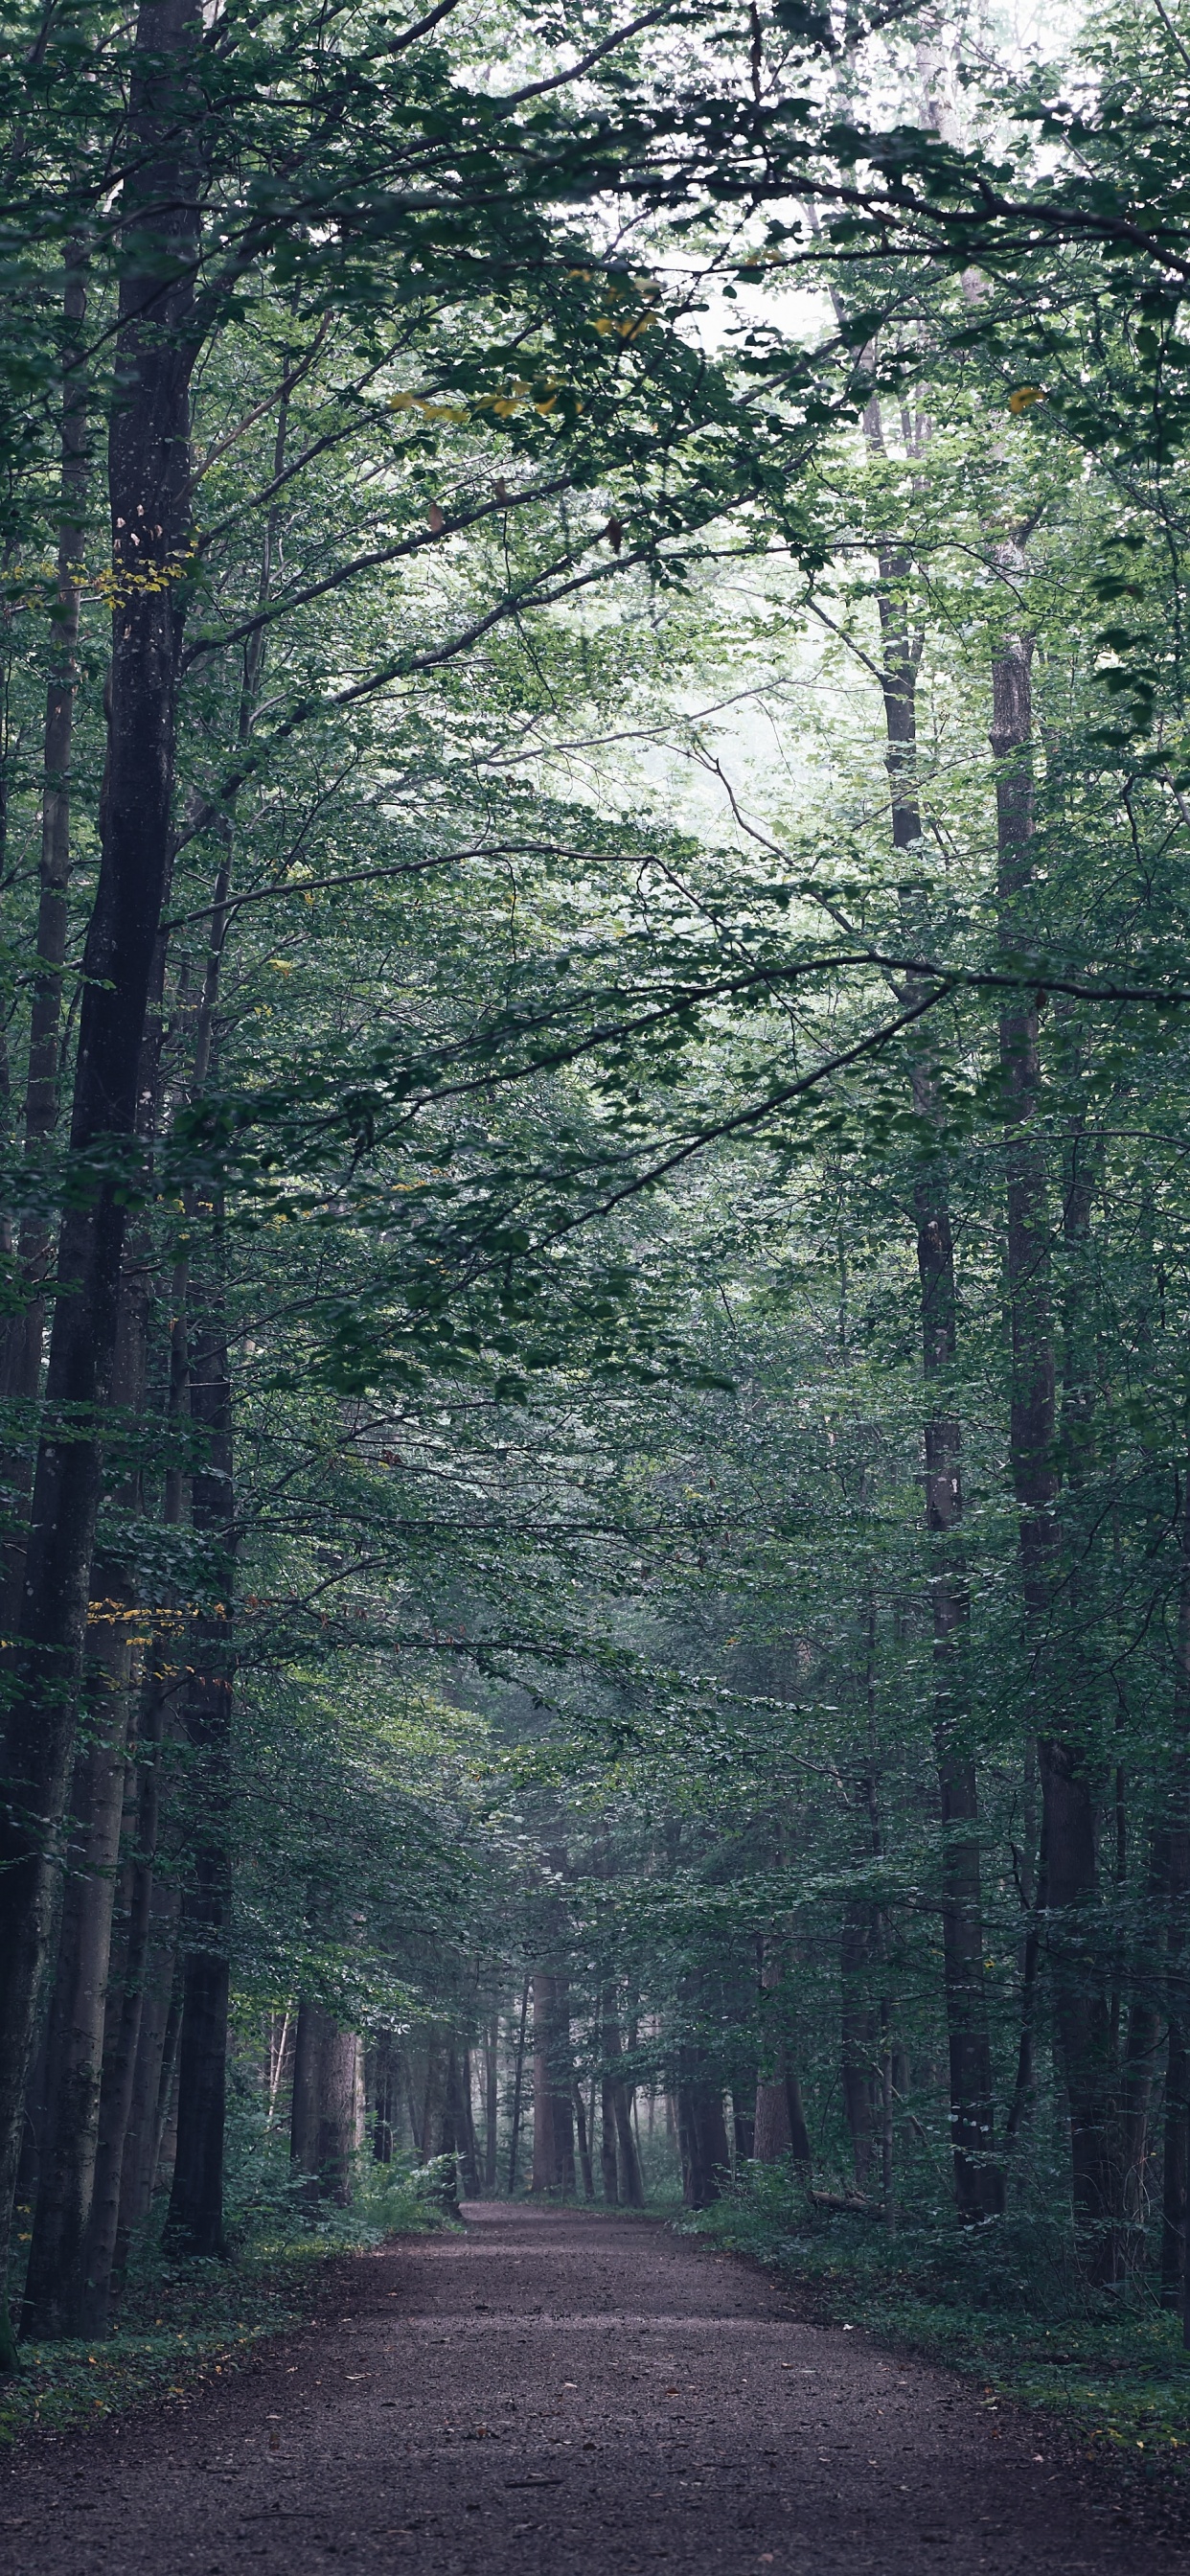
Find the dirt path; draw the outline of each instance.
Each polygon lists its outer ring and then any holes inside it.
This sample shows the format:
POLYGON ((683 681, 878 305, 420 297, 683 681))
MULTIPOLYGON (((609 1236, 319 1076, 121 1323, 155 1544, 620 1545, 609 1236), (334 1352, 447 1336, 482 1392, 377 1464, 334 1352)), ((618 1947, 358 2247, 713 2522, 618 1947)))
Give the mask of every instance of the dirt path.
POLYGON ((867 2576, 1014 2576, 1156 2576, 1174 2564, 1170 2548, 1124 2531, 1012 2421, 993 2425, 974 2390, 920 2363, 900 2363, 847 2332, 800 2323, 788 2298, 742 2267, 648 2225, 490 2206, 471 2206, 465 2236, 419 2240, 344 2268, 348 2292, 332 2320, 288 2342, 248 2375, 181 2408, 26 2451, 0 2483, 0 2564, 14 2576, 226 2576, 246 2565, 269 2576, 306 2576, 333 2563, 474 2576, 645 2576, 645 2571, 867 2576))

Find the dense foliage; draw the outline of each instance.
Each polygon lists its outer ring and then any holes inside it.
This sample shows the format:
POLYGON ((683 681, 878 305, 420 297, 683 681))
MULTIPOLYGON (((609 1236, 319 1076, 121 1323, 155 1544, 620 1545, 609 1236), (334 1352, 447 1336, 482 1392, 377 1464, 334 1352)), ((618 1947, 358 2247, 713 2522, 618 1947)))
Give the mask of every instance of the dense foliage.
POLYGON ((135 25, 86 0, 22 23, 6 70, 2 431, 4 1839, 0 2080, 28 2332, 100 2332, 157 2208, 175 2258, 224 2250, 226 2098, 291 2218, 346 2202, 365 2135, 378 2163, 459 2157, 464 2188, 757 2194, 936 2240, 935 2270, 989 2300, 1183 2302, 1190 2156, 1190 1238, 1184 1177, 1189 997, 1184 126, 1190 13, 1109 5, 1088 14, 1069 62, 1027 62, 980 9, 660 6, 622 24, 605 9, 270 10, 145 0, 135 25))

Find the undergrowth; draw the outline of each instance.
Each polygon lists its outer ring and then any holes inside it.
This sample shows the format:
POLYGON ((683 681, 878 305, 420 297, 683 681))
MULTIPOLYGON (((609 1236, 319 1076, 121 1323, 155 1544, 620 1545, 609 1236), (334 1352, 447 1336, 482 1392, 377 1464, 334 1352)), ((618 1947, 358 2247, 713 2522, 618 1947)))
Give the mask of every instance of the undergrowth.
POLYGON ((791 2168, 751 2164, 714 2207, 680 2221, 683 2229, 759 2261, 798 2287, 824 2321, 859 2328, 979 2379, 989 2412, 1008 2399, 1058 2414, 1088 2452, 1128 2452, 1132 2462, 1186 2478, 1190 2469, 1190 2354, 1183 2348, 1181 2318, 1161 2309, 1144 2283, 1130 2282, 1117 2293, 1092 2290, 1080 2284, 1065 2234, 1051 2218, 1011 2215, 965 2230, 948 2216, 903 2220, 893 2238, 871 2217, 818 2209, 791 2168))
POLYGON ((262 2342, 311 2319, 328 2258, 449 2223, 451 2159, 415 2169, 408 2159, 384 2167, 359 2157, 350 2208, 323 2203, 311 2211, 290 2176, 286 2134, 240 2103, 233 2108, 226 2208, 228 2253, 225 2260, 170 2257, 163 2244, 164 2203, 134 2251, 113 2331, 103 2338, 24 2343, 19 2371, 0 2379, 0 2447, 31 2431, 76 2428, 151 2401, 177 2399, 236 2371, 262 2342))

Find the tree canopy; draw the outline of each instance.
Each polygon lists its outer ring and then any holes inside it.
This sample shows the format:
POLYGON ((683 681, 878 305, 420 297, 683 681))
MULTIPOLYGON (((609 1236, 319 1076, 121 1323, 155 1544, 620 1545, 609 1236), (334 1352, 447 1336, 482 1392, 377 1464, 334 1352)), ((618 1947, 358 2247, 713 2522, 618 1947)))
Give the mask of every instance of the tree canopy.
POLYGON ((1190 2172, 1190 1572, 1186 588, 1189 11, 1108 1, 1032 52, 981 7, 666 0, 641 11, 448 0, 432 11, 74 0, 15 13, 4 71, 0 381, 3 1711, 1 2102, 15 2318, 42 2336, 103 2329, 154 2198, 181 2253, 224 2251, 227 2085, 285 2106, 304 2208, 348 2194, 366 2096, 376 2157, 458 2155, 466 2188, 680 2190, 697 2207, 786 2157, 816 2203, 995 2241, 1027 2286, 1059 2240, 1071 2279, 1181 2306, 1190 2172))

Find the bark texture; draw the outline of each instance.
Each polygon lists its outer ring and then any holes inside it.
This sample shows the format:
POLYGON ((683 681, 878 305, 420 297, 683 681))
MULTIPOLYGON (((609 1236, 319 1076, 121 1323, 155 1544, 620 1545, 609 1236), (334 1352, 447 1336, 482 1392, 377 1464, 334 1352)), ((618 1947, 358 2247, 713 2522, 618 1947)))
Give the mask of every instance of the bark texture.
MULTIPOLYGON (((1025 983, 1000 1012, 999 1043, 1006 1136, 1006 1272, 1011 1348, 1010 1450, 1018 1523, 1028 1682, 1038 1739, 1050 1923, 1048 1948, 1060 2061, 1070 2112, 1073 2197, 1085 2268, 1098 2281, 1115 2277, 1118 2255, 1119 2163, 1115 2133, 1115 2067, 1109 2006, 1091 1954, 1098 1885, 1095 1757, 1076 1721, 1066 1726, 1050 1697, 1056 1682, 1046 1662, 1061 1551, 1055 1437, 1056 1376, 1052 1308, 1051 1223, 1044 1142, 1039 1130, 1041 1070, 1039 1006, 1025 983)), ((1029 637, 1009 635, 993 657, 991 745, 997 761, 998 897, 1001 947, 1007 962, 1021 962, 1028 943, 1028 894, 1033 873, 1032 649, 1029 637)))
MULTIPOLYGON (((911 1075, 914 1106, 932 1143, 919 1157, 913 1195, 919 1287, 922 1361, 928 1404, 924 1426, 926 1526, 930 1556, 934 1702, 933 1725, 942 1833, 942 1916, 953 2166, 957 2204, 964 2217, 975 2219, 1003 2210, 1005 2184, 995 2154, 992 2072, 986 1996, 978 1799, 975 1763, 964 1744, 964 1666, 969 1610, 962 1549, 961 1424, 945 1396, 957 1356, 957 1304, 948 1175, 937 1132, 934 1080, 928 1063, 919 1056, 911 1075)), ((910 635, 907 605, 913 565, 904 546, 884 540, 878 547, 883 700, 893 848, 905 855, 921 848, 922 828, 918 774, 917 687, 923 638, 910 635)), ((874 398, 863 416, 870 451, 884 453, 879 404, 874 398)), ((919 899, 901 898, 909 939, 925 947, 919 899)), ((908 1003, 924 998, 929 985, 912 977, 899 990, 908 1003)))
POLYGON ((49 2087, 39 2183, 23 2311, 24 2333, 44 2338, 85 2332, 85 2250, 90 2214, 98 2134, 105 2012, 115 1884, 124 1794, 130 1649, 123 1601, 110 1597, 103 1606, 104 1636, 95 1657, 89 1718, 96 1735, 76 1761, 72 1803, 77 1829, 66 1849, 67 1874, 49 2026, 49 2087))
POLYGON ((97 892, 85 948, 70 1137, 74 1168, 94 1175, 88 1196, 68 1210, 61 1230, 43 1426, 35 1471, 19 1633, 3 1753, 11 1799, 0 1827, 0 1948, 8 1969, 0 1995, 0 2232, 8 2229, 39 1983, 52 1920, 56 1839, 69 1788, 101 1472, 101 1427, 116 1345, 126 1195, 118 1166, 133 1160, 140 1052, 169 860, 177 691, 189 532, 189 383, 197 347, 192 328, 197 209, 195 138, 202 128, 188 86, 202 27, 195 0, 144 0, 138 19, 128 122, 132 144, 122 206, 129 257, 121 284, 109 450, 109 486, 118 591, 113 614, 108 743, 97 892))
MULTIPOLYGON (((86 270, 80 244, 68 246, 63 300, 64 369, 61 435, 61 502, 55 607, 50 629, 51 669, 47 685, 36 967, 32 991, 24 1115, 25 1157, 34 1164, 58 1126, 62 989, 68 930, 67 892, 71 865, 71 777, 76 687, 80 564, 83 556, 87 476, 87 389, 81 347, 86 308, 86 270)), ((28 1304, 0 1330, 0 1394, 16 1407, 33 1407, 40 1387, 46 1314, 45 1286, 53 1249, 52 1230, 41 1212, 31 1212, 21 1221, 17 1272, 28 1304)), ((0 1475, 16 1527, 0 1556, 0 1633, 10 1634, 19 1619, 25 1567, 25 1519, 31 1492, 32 1441, 0 1460, 0 1475)))
POLYGON ((291 2123, 291 2158, 295 2172, 308 2178, 311 2197, 347 2207, 352 2199, 354 2161, 363 2132, 360 2045, 356 2034, 341 2027, 325 2009, 303 1997, 299 2009, 295 2051, 291 2123))
POLYGON ((573 2195, 576 2186, 569 1992, 568 1980, 547 1970, 533 1971, 533 2085, 534 2129, 531 2191, 573 2195))
POLYGON ((603 1993, 601 2033, 604 2071, 601 2086, 602 2148, 602 2169, 605 2199, 628 2206, 642 2206, 644 2195, 632 2118, 632 2092, 621 2071, 623 2043, 615 1989, 609 1986, 603 1993), (608 2191, 609 2172, 614 2178, 614 2187, 608 2191))
POLYGON ((798 2079, 779 2017, 785 1969, 778 1944, 770 1940, 761 1942, 760 1975, 761 2000, 769 2023, 765 2055, 767 2060, 757 2081, 751 2152, 761 2163, 774 2163, 791 2154, 796 2162, 809 2165, 811 2150, 798 2079))
MULTIPOLYGON (((193 1664, 183 1710, 197 1806, 191 1873, 182 1908, 183 2003, 178 2078, 178 2146, 170 2198, 168 2233, 178 2249, 201 2255, 223 2251, 223 2152, 225 2115, 231 1889, 229 1818, 233 1677, 231 1596, 234 1573, 231 1390, 218 1269, 207 1312, 195 1330, 190 1363, 190 1411, 193 1424, 207 1439, 207 1458, 193 1478, 193 1522, 212 1550, 207 1579, 222 1576, 223 1596, 209 1601, 191 1628, 193 1664)), ((217 1209, 213 1261, 221 1259, 217 1209)))
POLYGON ((679 2051, 677 2106, 684 2200, 692 2209, 710 2206, 721 2194, 723 2182, 731 2167, 722 2093, 703 2063, 698 2049, 687 2046, 679 2051))

